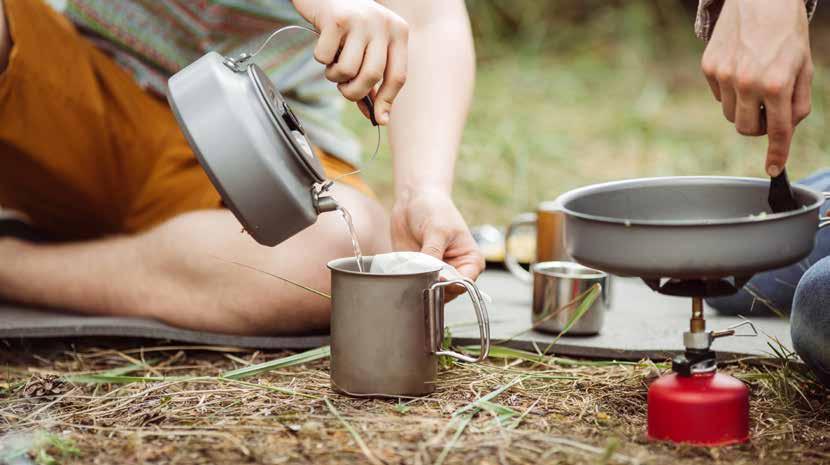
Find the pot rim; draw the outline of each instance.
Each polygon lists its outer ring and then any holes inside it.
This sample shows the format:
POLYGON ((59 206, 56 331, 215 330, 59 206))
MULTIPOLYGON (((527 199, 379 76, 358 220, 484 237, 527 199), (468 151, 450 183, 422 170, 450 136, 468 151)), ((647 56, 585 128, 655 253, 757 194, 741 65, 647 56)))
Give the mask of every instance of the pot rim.
POLYGON ((605 223, 621 224, 627 227, 634 226, 698 227, 751 224, 788 219, 818 210, 824 202, 824 198, 822 194, 812 189, 794 183, 791 188, 815 199, 812 203, 803 206, 799 209, 780 213, 768 213, 762 216, 746 216, 731 218, 704 220, 655 220, 629 219, 590 214, 576 211, 566 207, 569 202, 587 195, 634 186, 655 186, 666 185, 683 181, 702 181, 714 184, 722 183, 759 185, 761 183, 769 185, 769 181, 761 178, 721 176, 673 176, 669 177, 659 177, 639 178, 595 184, 571 190, 559 196, 555 201, 561 211, 567 215, 589 221, 605 223))

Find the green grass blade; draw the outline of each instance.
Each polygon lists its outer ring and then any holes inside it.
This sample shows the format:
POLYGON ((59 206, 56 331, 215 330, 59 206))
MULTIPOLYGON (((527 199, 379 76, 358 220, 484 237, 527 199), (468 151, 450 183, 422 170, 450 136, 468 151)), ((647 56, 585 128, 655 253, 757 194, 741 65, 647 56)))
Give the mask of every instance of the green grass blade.
POLYGON ((303 364, 317 360, 326 358, 330 356, 330 346, 324 346, 318 348, 262 363, 241 368, 223 373, 220 377, 232 379, 240 379, 256 375, 265 372, 286 367, 303 364))
POLYGON ((216 378, 217 381, 249 387, 259 389, 285 394, 298 396, 313 399, 318 399, 321 397, 297 391, 291 389, 259 383, 251 383, 235 379, 227 378, 220 378, 216 378))
POLYGON ((527 375, 517 377, 510 382, 470 403, 460 408, 453 413, 454 417, 471 410, 475 413, 481 409, 481 404, 490 401, 516 384, 522 381, 528 377, 527 375))
POLYGON ((473 412, 463 416, 459 425, 450 441, 444 447, 434 463, 434 465, 442 465, 447 456, 467 427, 475 414, 473 412))
POLYGON ((516 384, 527 378, 527 376, 518 376, 515 379, 501 387, 458 409, 453 414, 449 427, 453 422, 460 421, 460 423, 451 439, 444 447, 434 463, 434 465, 442 465, 449 452, 458 440, 476 413, 483 409, 488 409, 496 414, 499 419, 501 419, 501 414, 505 414, 509 413, 509 418, 519 414, 508 407, 501 406, 490 401, 509 389, 516 384))
POLYGON ((542 353, 546 353, 557 343, 560 338, 568 332, 571 328, 590 308, 599 295, 602 289, 599 283, 592 286, 590 291, 584 298, 573 315, 571 317, 561 331, 548 345, 542 353))
POLYGON ((174 376, 170 377, 160 376, 140 376, 114 375, 94 374, 92 375, 83 375, 64 377, 68 381, 80 384, 124 384, 137 383, 170 382, 193 381, 209 379, 211 377, 195 376, 174 376))
MULTIPOLYGON (((136 371, 144 370, 153 365, 157 360, 152 360, 144 363, 135 363, 98 373, 83 374, 77 375, 70 375, 65 377, 66 380, 74 383, 85 384, 122 384, 140 381, 148 377, 135 377, 125 376, 136 371), (128 381, 128 379, 136 379, 133 381, 128 381)), ((150 377, 148 378, 160 378, 158 377, 150 377)), ((156 382, 157 379, 151 380, 156 382)))
POLYGON ((480 408, 494 415, 500 425, 504 425, 511 418, 519 416, 519 412, 514 410, 509 407, 489 401, 482 401, 479 405, 480 408))
POLYGON ((562 312, 574 307, 581 303, 594 291, 595 287, 599 287, 600 285, 596 284, 576 296, 569 302, 553 310, 549 310, 545 313, 528 328, 511 335, 504 339, 491 343, 491 345, 498 345, 507 343, 524 334, 533 331, 548 320, 558 315, 562 312))
MULTIPOLYGON (((518 349, 501 346, 491 346, 489 354, 489 358, 514 359, 520 359, 528 361, 537 362, 545 361, 551 357, 544 356, 518 349)), ((475 354, 480 353, 480 346, 468 346, 464 349, 475 354)))
POLYGON ((329 410, 347 430, 351 435, 368 461, 374 465, 382 465, 382 464, 368 447, 359 434, 339 413, 326 397, 324 401, 329 410))

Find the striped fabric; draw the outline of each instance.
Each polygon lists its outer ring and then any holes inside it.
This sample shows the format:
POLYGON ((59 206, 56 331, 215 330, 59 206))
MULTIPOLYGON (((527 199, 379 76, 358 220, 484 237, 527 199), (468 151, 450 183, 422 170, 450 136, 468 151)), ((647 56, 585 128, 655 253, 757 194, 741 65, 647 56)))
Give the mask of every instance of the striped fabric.
MULTIPOLYGON (((255 50, 272 31, 286 24, 307 24, 287 0, 51 0, 50 4, 64 13, 87 37, 131 72, 138 83, 149 91, 162 95, 166 94, 166 81, 169 76, 212 49, 228 57, 255 50)), ((324 68, 313 59, 313 35, 303 31, 288 31, 276 39, 255 59, 288 100, 308 131, 309 139, 324 150, 352 164, 359 163, 360 148, 355 138, 341 123, 340 113, 346 101, 340 97, 336 87, 324 78, 324 68)))
MULTIPOLYGON (((724 0, 699 0, 696 20, 695 23, 695 32, 698 38, 708 42, 713 32, 715 24, 722 8, 724 0)), ((812 18, 818 4, 818 0, 804 0, 808 18, 812 18)))

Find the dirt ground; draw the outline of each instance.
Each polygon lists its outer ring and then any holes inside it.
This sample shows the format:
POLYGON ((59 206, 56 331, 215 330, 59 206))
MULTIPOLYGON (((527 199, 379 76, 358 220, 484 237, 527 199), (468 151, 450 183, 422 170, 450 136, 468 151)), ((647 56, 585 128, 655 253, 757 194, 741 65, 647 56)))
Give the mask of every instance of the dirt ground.
POLYGON ((305 364, 292 365, 237 380, 219 377, 227 370, 285 357, 291 353, 263 353, 224 347, 156 346, 146 340, 143 346, 98 347, 87 344, 29 347, 6 343, 0 355, 0 432, 0 463, 21 464, 139 464, 263 463, 507 464, 540 463, 575 464, 619 463, 668 464, 750 463, 755 464, 830 464, 830 392, 819 387, 797 364, 785 359, 753 360, 721 368, 751 385, 752 442, 726 448, 703 448, 650 442, 645 438, 646 392, 649 382, 668 368, 666 363, 624 363, 572 360, 506 351, 483 365, 451 364, 442 368, 434 395, 415 399, 366 400, 343 397, 330 390, 326 355, 305 364))

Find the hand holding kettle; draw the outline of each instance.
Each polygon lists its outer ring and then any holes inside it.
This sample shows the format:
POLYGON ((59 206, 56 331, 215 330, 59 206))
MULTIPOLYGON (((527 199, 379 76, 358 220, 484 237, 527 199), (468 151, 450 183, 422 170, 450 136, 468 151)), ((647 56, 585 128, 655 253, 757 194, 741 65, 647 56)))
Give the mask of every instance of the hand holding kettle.
POLYGON ((385 7, 371 0, 354 0, 346 2, 337 0, 293 0, 294 4, 299 13, 320 31, 320 36, 314 51, 315 59, 326 66, 326 78, 338 84, 338 89, 347 99, 357 102, 364 114, 369 118, 368 109, 361 99, 369 94, 374 97, 374 117, 380 125, 388 124, 392 103, 403 86, 406 78, 408 45, 408 25, 401 17, 385 7), (374 88, 381 83, 375 95, 374 88))

